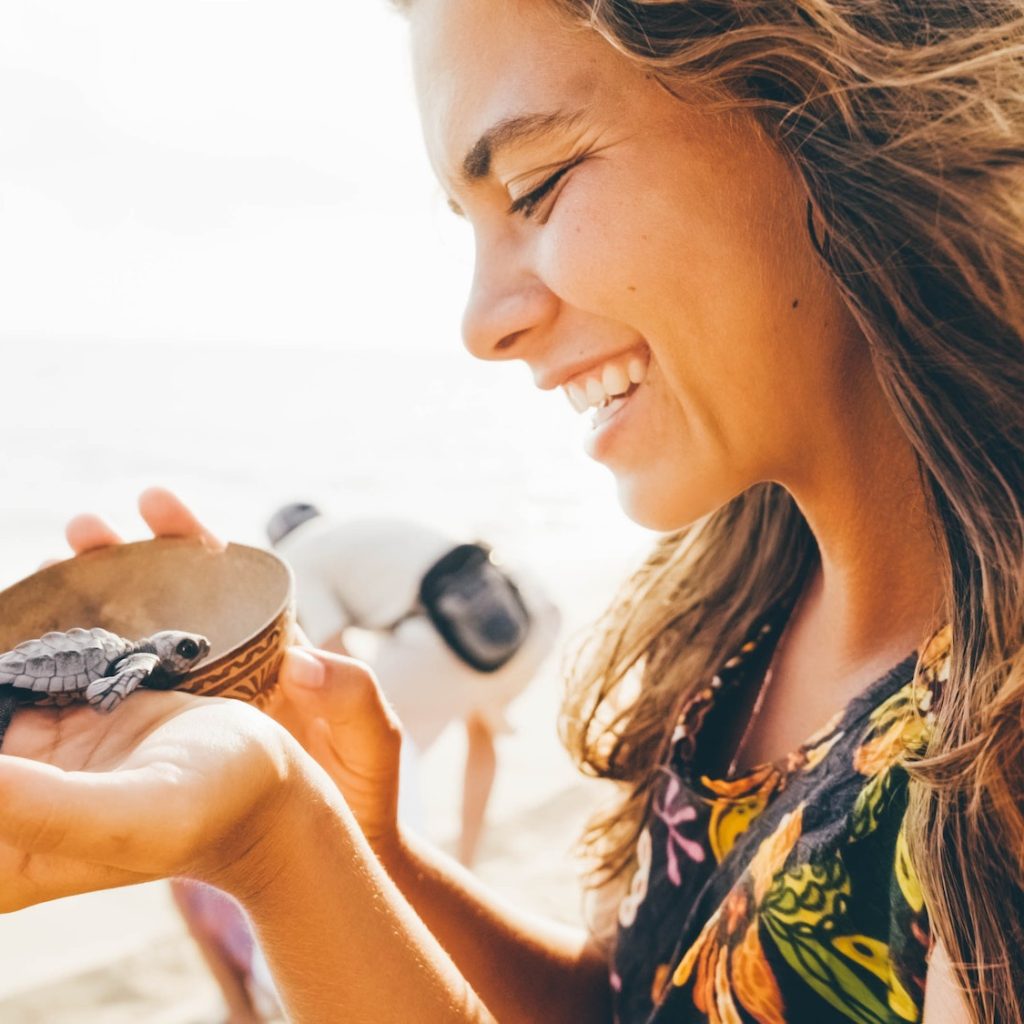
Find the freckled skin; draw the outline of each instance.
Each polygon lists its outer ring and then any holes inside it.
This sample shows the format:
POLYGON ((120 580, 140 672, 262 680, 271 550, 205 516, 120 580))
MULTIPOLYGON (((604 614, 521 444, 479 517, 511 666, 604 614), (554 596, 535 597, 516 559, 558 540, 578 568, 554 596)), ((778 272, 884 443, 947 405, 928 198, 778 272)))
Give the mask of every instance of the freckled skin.
POLYGON ((464 319, 465 343, 473 354, 490 359, 523 359, 541 380, 570 365, 610 358, 641 344, 650 348, 649 376, 630 404, 630 425, 593 454, 615 474, 623 506, 632 518, 655 529, 672 529, 696 520, 762 479, 784 480, 814 457, 831 458, 822 441, 863 422, 862 391, 850 383, 872 377, 867 348, 816 254, 807 231, 807 196, 795 172, 746 114, 725 114, 682 101, 592 33, 570 28, 541 0, 511 0, 498 6, 467 0, 419 0, 412 8, 414 66, 428 153, 441 183, 473 227, 476 243, 476 272, 464 319), (582 111, 573 129, 493 155, 488 179, 468 183, 461 175, 463 157, 495 122, 525 112, 582 111), (583 153, 544 205, 544 219, 509 216, 510 199, 583 153), (800 297, 800 317, 792 316, 794 295, 800 297))

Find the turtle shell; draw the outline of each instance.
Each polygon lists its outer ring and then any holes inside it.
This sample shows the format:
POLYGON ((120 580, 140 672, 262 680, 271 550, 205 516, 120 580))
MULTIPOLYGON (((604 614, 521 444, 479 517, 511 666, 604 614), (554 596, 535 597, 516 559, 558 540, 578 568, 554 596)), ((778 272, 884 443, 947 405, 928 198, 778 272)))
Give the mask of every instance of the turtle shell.
POLYGON ((20 643, 12 650, 0 656, 0 685, 9 685, 43 694, 73 694, 83 691, 95 680, 108 674, 112 665, 135 647, 133 642, 101 628, 84 629, 74 628, 66 632, 49 632, 39 638, 20 643))

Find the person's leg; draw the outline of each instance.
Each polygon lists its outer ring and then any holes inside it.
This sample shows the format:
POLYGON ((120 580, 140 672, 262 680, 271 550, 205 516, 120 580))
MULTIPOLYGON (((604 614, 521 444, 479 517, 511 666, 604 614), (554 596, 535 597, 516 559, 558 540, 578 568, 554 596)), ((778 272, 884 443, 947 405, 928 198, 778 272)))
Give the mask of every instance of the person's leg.
POLYGON ((422 835, 427 836, 427 821, 419 775, 419 752, 411 737, 405 734, 402 741, 399 779, 398 816, 400 821, 422 835))
POLYGON ((461 827, 457 848, 457 857, 464 866, 471 867, 475 858, 496 773, 497 760, 494 734, 488 722, 481 716, 475 713, 468 716, 465 720, 467 747, 464 775, 461 827))
POLYGON ((192 937, 219 987, 228 1011, 228 1024, 261 1024, 264 1018, 255 1007, 250 996, 247 980, 253 940, 244 913, 230 898, 208 887, 182 879, 173 879, 170 884, 172 895, 192 937))

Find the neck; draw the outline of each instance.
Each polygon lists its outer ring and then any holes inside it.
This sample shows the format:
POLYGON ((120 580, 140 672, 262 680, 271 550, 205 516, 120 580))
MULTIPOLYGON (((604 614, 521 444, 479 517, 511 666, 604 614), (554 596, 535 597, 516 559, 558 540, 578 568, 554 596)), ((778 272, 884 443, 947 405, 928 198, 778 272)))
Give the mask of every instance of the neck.
POLYGON ((912 449, 879 391, 876 400, 867 404, 874 412, 865 421, 862 403, 858 420, 844 433, 849 443, 828 445, 823 458, 803 477, 786 484, 799 505, 818 543, 820 563, 809 581, 800 607, 801 624, 794 623, 794 633, 804 627, 828 646, 830 659, 840 670, 860 668, 883 670, 917 648, 944 620, 944 568, 912 449))

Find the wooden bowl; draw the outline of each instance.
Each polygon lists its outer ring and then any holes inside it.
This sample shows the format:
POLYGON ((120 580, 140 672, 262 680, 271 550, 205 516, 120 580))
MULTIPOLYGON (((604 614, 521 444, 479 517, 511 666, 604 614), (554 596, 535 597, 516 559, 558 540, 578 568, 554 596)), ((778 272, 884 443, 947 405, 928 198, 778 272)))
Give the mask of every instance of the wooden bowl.
POLYGON ((107 547, 46 567, 0 593, 0 652, 52 630, 99 626, 134 640, 161 630, 174 629, 205 634, 211 645, 210 654, 177 684, 177 688, 202 695, 233 697, 261 706, 274 685, 285 648, 292 642, 294 615, 292 574, 288 566, 273 553, 233 543, 221 552, 211 551, 196 539, 164 538, 107 547))

